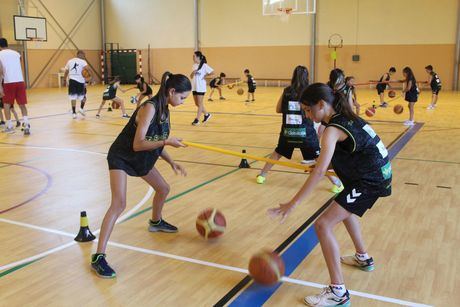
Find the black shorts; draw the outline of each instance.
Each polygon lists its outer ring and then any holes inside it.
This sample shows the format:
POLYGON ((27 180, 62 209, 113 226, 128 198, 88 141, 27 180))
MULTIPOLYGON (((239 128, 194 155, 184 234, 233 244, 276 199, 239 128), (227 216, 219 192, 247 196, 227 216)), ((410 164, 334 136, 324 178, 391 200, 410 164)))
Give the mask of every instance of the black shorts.
POLYGON ((320 148, 318 146, 317 148, 296 146, 286 143, 280 142, 276 148, 275 147, 275 152, 276 152, 284 157, 291 160, 293 152, 295 148, 299 148, 302 154, 304 160, 314 160, 318 157, 320 152, 320 148))
POLYGON ((441 90, 441 87, 432 88, 434 87, 430 88, 432 89, 432 94, 438 95, 440 90, 441 90))
POLYGON ((105 101, 112 100, 117 96, 105 97, 103 96, 102 99, 105 101))
POLYGON ((3 100, 0 96, 0 108, 4 108, 3 100))
POLYGON ((68 94, 71 95, 83 96, 86 94, 86 90, 85 83, 80 83, 72 79, 70 79, 69 82, 68 90, 68 94))
POLYGON ((210 88, 213 89, 219 88, 219 86, 217 85, 210 85, 210 88))
POLYGON ((349 212, 362 217, 365 212, 369 209, 371 209, 374 204, 381 196, 375 194, 371 194, 362 190, 359 188, 349 188, 345 186, 345 189, 336 196, 334 200, 342 207, 349 212))
POLYGON ((379 95, 382 93, 384 93, 385 90, 387 86, 386 84, 377 84, 376 88, 379 95))
POLYGON ((414 94, 409 92, 406 92, 405 96, 405 100, 410 103, 414 103, 417 102, 418 98, 418 94, 414 94))
POLYGON ((192 91, 192 95, 195 96, 204 96, 205 94, 205 92, 202 92, 192 91))
POLYGON ((256 89, 256 87, 249 87, 248 89, 248 93, 254 93, 256 89))
POLYGON ((154 166, 157 160, 158 160, 158 156, 154 156, 150 162, 149 160, 149 165, 143 164, 139 165, 135 165, 132 163, 130 163, 124 159, 115 155, 108 153, 107 159, 109 170, 122 170, 128 174, 129 176, 140 177, 146 176, 154 166))

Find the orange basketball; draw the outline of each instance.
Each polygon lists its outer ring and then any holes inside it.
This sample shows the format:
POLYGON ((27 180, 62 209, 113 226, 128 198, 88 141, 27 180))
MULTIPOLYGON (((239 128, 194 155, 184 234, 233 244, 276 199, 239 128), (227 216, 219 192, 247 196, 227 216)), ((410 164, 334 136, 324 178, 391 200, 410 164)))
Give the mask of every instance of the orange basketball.
POLYGON ((249 263, 249 272, 252 278, 258 283, 269 286, 275 284, 280 281, 283 276, 285 272, 285 266, 283 261, 279 255, 275 252, 267 251, 262 251, 252 256, 249 263))
POLYGON ((242 88, 238 88, 237 93, 239 95, 243 95, 244 94, 244 90, 242 88))
POLYGON ((216 209, 208 208, 199 214, 196 220, 196 228, 199 234, 206 239, 210 239, 219 237, 225 232, 226 226, 226 221, 224 216, 221 212, 216 209))
POLYGON ((88 80, 91 76, 89 71, 85 68, 84 68, 81 73, 85 80, 88 80))
POLYGON ((369 117, 373 117, 375 115, 376 111, 377 110, 373 107, 370 107, 366 109, 365 114, 369 117))
POLYGON ((400 114, 404 111, 404 107, 402 105, 398 104, 399 105, 395 105, 393 109, 394 113, 399 114, 400 114))
POLYGON ((396 95, 395 91, 391 90, 388 92, 389 99, 390 98, 394 98, 396 95))
POLYGON ((112 103, 112 108, 115 109, 119 109, 120 108, 120 104, 118 102, 114 101, 112 103))

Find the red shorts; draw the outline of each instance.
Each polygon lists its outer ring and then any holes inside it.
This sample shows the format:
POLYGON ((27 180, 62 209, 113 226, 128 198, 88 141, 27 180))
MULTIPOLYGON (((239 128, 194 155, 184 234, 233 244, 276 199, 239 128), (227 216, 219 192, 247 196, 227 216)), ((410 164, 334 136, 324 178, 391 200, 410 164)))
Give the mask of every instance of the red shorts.
POLYGON ((27 104, 26 90, 25 83, 23 82, 16 82, 12 83, 7 83, 3 84, 4 93, 3 102, 4 104, 8 104, 13 105, 15 100, 16 100, 19 105, 23 105, 27 104))

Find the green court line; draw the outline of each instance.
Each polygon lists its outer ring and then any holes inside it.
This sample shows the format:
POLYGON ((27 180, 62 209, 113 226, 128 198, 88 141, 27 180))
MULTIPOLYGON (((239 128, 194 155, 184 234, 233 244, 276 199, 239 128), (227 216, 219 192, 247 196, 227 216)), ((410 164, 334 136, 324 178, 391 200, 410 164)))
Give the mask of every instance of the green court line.
POLYGON ((14 267, 10 269, 4 271, 0 273, 0 278, 1 278, 20 269, 29 265, 37 261, 43 259, 41 258, 34 260, 14 267))
POLYGON ((422 159, 410 158, 399 157, 394 159, 399 160, 405 160, 412 161, 425 162, 436 163, 453 164, 460 164, 460 162, 451 161, 435 160, 422 159))

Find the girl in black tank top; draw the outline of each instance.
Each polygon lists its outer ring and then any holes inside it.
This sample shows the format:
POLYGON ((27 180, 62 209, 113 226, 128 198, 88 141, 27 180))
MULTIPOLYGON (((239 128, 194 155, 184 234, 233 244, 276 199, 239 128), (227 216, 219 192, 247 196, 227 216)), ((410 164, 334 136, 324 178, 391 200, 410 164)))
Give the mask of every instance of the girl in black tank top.
POLYGON ((91 266, 101 278, 112 278, 116 276, 115 272, 108 264, 105 259, 106 246, 115 223, 126 207, 126 189, 127 175, 141 177, 155 190, 155 196, 153 202, 152 218, 149 222, 149 232, 177 232, 177 228, 162 219, 162 209, 169 191, 169 186, 154 166, 159 156, 170 165, 176 174, 186 175, 185 169, 174 161, 165 150, 165 146, 184 147, 180 139, 170 136, 169 105, 174 107, 181 105, 190 93, 192 85, 186 76, 178 74, 176 75, 166 72, 163 76, 160 89, 155 97, 144 102, 134 113, 132 117, 111 146, 107 157, 110 174, 110 183, 112 194, 112 201, 103 221, 96 254, 92 254, 91 266))
MULTIPOLYGON (((341 263, 357 266, 366 271, 372 271, 374 267, 373 259, 367 254, 361 237, 360 228, 356 215, 361 216, 374 205, 378 198, 390 195, 392 174, 388 153, 383 143, 370 125, 354 113, 347 101, 325 84, 316 83, 309 86, 302 94, 300 101, 305 112, 316 122, 322 122, 327 126, 322 136, 321 143, 321 151, 318 162, 303 186, 289 202, 281 204, 277 207, 268 211, 273 216, 280 216, 284 220, 293 210, 298 205, 311 194, 326 172, 331 162, 336 173, 344 184, 345 188, 332 202, 315 222, 315 229, 327 262, 331 281, 330 286, 324 289, 319 296, 322 301, 327 301, 334 305, 349 306, 350 295, 345 286, 340 268, 341 263), (351 256, 339 257, 340 253, 338 245, 334 237, 333 229, 340 222, 344 223, 352 239, 356 249, 356 254, 351 256)), ((309 305, 313 305, 318 301, 318 296, 307 296, 304 301, 309 305)))
POLYGON ((409 119, 403 123, 408 126, 414 126, 414 114, 415 110, 414 106, 418 99, 419 91, 416 81, 415 77, 410 67, 405 67, 403 70, 404 81, 403 86, 403 95, 405 96, 405 100, 408 102, 409 114, 409 119))
POLYGON ((429 65, 425 67, 425 69, 429 76, 428 82, 426 82, 430 85, 432 92, 432 98, 431 102, 427 108, 428 110, 432 110, 436 108, 436 104, 438 99, 438 96, 442 86, 441 81, 437 73, 433 71, 433 65, 429 65))
POLYGON ((142 76, 138 74, 138 75, 135 76, 135 81, 137 85, 136 87, 139 91, 134 100, 136 103, 138 108, 142 102, 142 101, 146 96, 149 99, 153 98, 152 97, 152 88, 147 84, 142 76))

